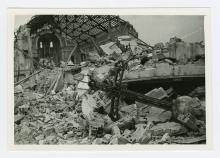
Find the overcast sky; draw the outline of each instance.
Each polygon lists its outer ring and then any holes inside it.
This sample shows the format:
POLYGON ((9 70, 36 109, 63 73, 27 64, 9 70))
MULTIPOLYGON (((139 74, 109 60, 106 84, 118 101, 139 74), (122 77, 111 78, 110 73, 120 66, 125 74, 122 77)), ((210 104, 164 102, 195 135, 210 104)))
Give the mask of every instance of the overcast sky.
MULTIPOLYGON (((123 19, 127 21, 132 24, 138 33, 140 39, 141 39, 147 43, 153 45, 159 42, 164 42, 162 43, 168 42, 170 38, 176 36, 183 39, 184 41, 189 42, 199 42, 203 40, 204 40, 204 17, 202 16, 151 16, 153 15, 147 16, 132 16, 128 15, 130 16, 119 16, 123 19)), ((20 15, 15 17, 15 28, 16 30, 19 26, 24 24, 28 22, 32 16, 25 15, 20 15)))
POLYGON ((154 44, 159 42, 163 42, 164 43, 168 41, 172 37, 176 36, 183 39, 184 41, 189 42, 199 42, 203 40, 204 40, 204 17, 202 16, 123 16, 120 18, 124 19, 132 24, 138 33, 140 39, 141 39, 150 44, 154 44))

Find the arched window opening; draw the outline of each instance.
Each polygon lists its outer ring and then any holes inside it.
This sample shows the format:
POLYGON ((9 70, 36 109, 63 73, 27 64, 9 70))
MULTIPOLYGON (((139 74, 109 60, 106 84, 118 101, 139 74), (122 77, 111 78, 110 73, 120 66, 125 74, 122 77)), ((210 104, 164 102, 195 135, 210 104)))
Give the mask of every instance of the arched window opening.
POLYGON ((51 40, 50 44, 50 48, 53 48, 53 42, 51 40))
POLYGON ((43 44, 44 43, 40 42, 40 48, 43 48, 43 44))

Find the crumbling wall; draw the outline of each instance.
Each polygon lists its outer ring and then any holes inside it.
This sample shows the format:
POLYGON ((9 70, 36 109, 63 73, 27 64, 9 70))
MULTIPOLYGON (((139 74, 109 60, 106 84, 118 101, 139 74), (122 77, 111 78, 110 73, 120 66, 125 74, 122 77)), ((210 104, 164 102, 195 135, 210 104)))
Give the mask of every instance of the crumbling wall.
POLYGON ((197 56, 199 55, 203 55, 205 54, 205 50, 203 45, 201 44, 203 43, 189 43, 185 42, 180 39, 176 38, 171 38, 168 44, 169 57, 175 58, 176 59, 181 63, 187 63, 188 60, 193 59, 197 56))
POLYGON ((181 63, 187 63, 188 59, 190 59, 192 53, 190 47, 190 45, 189 44, 182 41, 183 42, 177 42, 176 45, 176 59, 181 63))
POLYGON ((26 27, 26 25, 22 25, 24 26, 20 26, 16 33, 16 36, 14 44, 14 73, 15 71, 14 75, 16 78, 16 80, 20 80, 18 79, 22 77, 21 76, 25 77, 25 76, 29 75, 32 69, 32 56, 31 47, 30 32, 29 28, 26 27))
MULTIPOLYGON (((58 38, 60 45, 60 49, 59 51, 61 59, 60 60, 65 62, 68 58, 71 52, 75 46, 75 44, 74 40, 70 39, 65 36, 62 36, 61 34, 54 32, 53 32, 50 30, 43 30, 43 31, 36 33, 38 34, 33 34, 31 39, 32 41, 32 45, 33 45, 31 49, 32 49, 34 59, 35 58, 39 58, 39 51, 38 41, 39 37, 45 34, 51 33, 56 34, 54 35, 58 38)), ((74 54, 73 53, 74 63, 79 63, 81 60, 80 52, 78 51, 74 54)))
MULTIPOLYGON (((170 78, 172 74, 176 80, 178 76, 189 76, 194 74, 201 75, 205 74, 204 65, 199 65, 189 62, 185 65, 179 64, 174 60, 161 57, 157 54, 157 50, 153 50, 153 57, 141 64, 141 58, 128 59, 131 53, 136 56, 140 55, 130 49, 122 53, 118 53, 116 58, 115 53, 120 48, 115 46, 113 41, 108 44, 103 45, 105 56, 95 62, 88 62, 85 66, 68 65, 64 68, 44 69, 38 74, 27 81, 15 87, 15 128, 14 135, 16 144, 116 144, 196 144, 205 143, 206 139, 205 104, 205 86, 194 88, 190 87, 189 94, 188 92, 182 96, 175 87, 171 86, 165 88, 158 86, 152 88, 146 87, 142 84, 143 89, 150 88, 146 92, 134 95, 136 94, 118 84, 116 89, 112 85, 119 67, 118 64, 121 60, 128 62, 128 68, 125 69, 125 79, 133 79, 137 81, 142 78, 153 80, 157 78, 170 78), (119 91, 120 98, 117 107, 119 117, 117 121, 112 117, 111 106, 113 95, 112 94, 119 91), (139 95, 143 98, 143 93, 148 99, 148 101, 138 100, 132 97, 139 95), (133 102, 128 103, 125 98, 129 97, 133 102), (161 105, 162 102, 165 106, 161 105)), ((184 52, 185 46, 185 42, 177 42, 180 44, 178 52, 184 52)), ((93 53, 78 49, 76 54, 83 52, 87 53, 93 53)))

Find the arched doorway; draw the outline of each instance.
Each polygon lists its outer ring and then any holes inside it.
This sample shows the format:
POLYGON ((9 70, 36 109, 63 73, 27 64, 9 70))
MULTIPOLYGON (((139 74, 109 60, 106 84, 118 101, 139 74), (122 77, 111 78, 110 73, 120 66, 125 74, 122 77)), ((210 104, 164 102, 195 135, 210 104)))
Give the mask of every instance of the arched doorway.
POLYGON ((48 33, 44 34, 39 37, 37 45, 38 45, 38 50, 39 58, 46 58, 52 60, 58 65, 59 65, 61 57, 60 41, 59 40, 56 36, 57 35, 55 35, 51 33, 48 33))

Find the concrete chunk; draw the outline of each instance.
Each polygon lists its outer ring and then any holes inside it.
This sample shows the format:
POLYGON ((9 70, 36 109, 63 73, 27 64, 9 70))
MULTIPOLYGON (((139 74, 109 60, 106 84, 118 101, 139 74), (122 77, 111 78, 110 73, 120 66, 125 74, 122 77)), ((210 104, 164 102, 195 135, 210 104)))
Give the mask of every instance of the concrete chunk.
POLYGON ((178 135, 183 134, 187 132, 187 129, 185 127, 178 123, 172 122, 167 122, 165 123, 161 123, 154 126, 149 130, 152 134, 152 135, 157 136, 162 136, 166 133, 167 133, 171 136, 174 135, 178 135))

